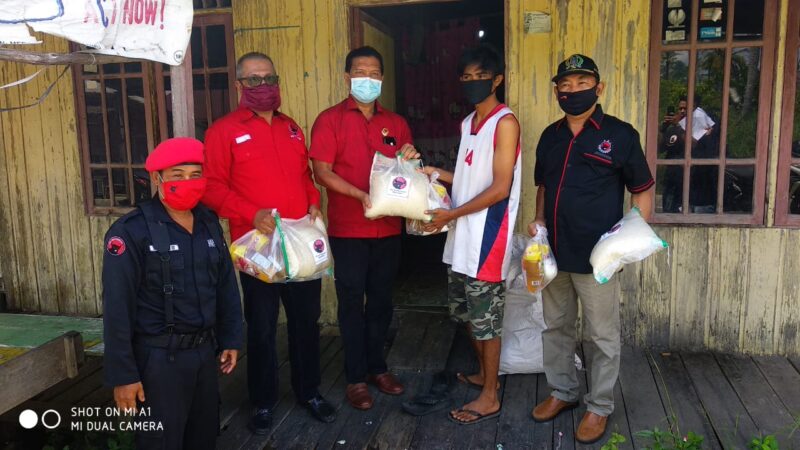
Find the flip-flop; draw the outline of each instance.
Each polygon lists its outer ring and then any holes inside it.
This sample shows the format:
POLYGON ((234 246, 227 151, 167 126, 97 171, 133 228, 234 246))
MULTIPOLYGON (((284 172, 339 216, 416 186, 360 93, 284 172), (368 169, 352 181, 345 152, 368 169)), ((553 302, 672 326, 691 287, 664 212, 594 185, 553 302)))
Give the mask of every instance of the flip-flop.
MULTIPOLYGON (((469 380, 468 376, 461 373, 457 373, 456 376, 458 382, 468 385, 471 389, 483 390, 484 385, 475 383, 469 380)), ((500 390, 500 382, 498 381, 497 389, 500 390)))
POLYGON ((483 421, 495 418, 499 416, 501 412, 500 409, 494 413, 483 415, 475 411, 471 410, 463 409, 459 409, 458 412, 465 412, 477 418, 476 419, 468 421, 463 421, 459 420, 452 416, 452 414, 448 414, 448 419, 453 422, 462 425, 470 425, 482 422, 483 421))

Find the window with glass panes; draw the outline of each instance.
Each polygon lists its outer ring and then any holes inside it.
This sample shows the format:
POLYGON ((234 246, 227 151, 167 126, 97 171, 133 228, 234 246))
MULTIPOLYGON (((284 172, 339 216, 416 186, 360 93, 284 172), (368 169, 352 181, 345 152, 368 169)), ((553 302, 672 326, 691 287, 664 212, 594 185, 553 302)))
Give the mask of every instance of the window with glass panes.
POLYGON ((82 159, 84 170, 85 189, 89 211, 96 213, 109 212, 115 208, 128 208, 140 201, 148 199, 151 195, 149 178, 144 166, 145 159, 155 143, 153 129, 153 96, 149 73, 152 69, 152 63, 142 61, 120 64, 88 65, 78 66, 73 69, 78 117, 80 128, 82 159))
POLYGON ((653 2, 650 64, 647 150, 649 162, 656 178, 655 221, 663 223, 711 223, 760 224, 764 221, 767 153, 778 0, 658 0, 653 2))
POLYGON ((790 1, 786 43, 784 73, 784 84, 780 140, 779 149, 779 159, 776 195, 776 225, 800 226, 800 90, 798 85, 800 77, 800 1, 794 0, 790 1))
MULTIPOLYGON (((235 65, 233 45, 232 19, 230 14, 196 16, 193 25, 189 56, 191 60, 195 131, 195 137, 202 140, 206 131, 212 122, 230 112, 235 106, 237 101, 235 92, 235 65)), ((157 80, 166 97, 166 101, 160 104, 160 117, 167 119, 161 122, 160 135, 163 140, 174 136, 171 106, 171 87, 169 66, 161 63, 158 68, 157 80)))
MULTIPOLYGON (((153 192, 144 164, 148 154, 159 142, 172 136, 172 108, 168 66, 153 62, 133 60, 126 63, 73 66, 73 72, 87 210, 90 214, 122 214, 140 202, 149 199, 153 192)), ((191 50, 184 61, 192 66, 192 83, 196 137, 201 140, 210 123, 230 111, 236 103, 234 83, 235 75, 235 61, 233 51, 233 31, 230 13, 214 11, 214 14, 196 14, 190 44, 191 50)), ((214 0, 200 6, 216 7, 226 2, 214 0)))

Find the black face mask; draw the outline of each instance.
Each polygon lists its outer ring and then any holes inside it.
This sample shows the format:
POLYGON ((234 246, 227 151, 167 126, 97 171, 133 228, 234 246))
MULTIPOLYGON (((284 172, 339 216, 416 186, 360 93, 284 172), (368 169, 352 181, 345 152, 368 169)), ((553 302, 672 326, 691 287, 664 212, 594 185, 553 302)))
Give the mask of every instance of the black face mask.
POLYGON ((465 98, 469 104, 476 105, 480 103, 492 94, 493 79, 487 79, 481 80, 462 81, 462 89, 465 98))
POLYGON ((576 116, 588 111, 598 100, 597 90, 596 86, 592 88, 575 92, 558 92, 557 96, 558 102, 562 110, 569 115, 576 116))

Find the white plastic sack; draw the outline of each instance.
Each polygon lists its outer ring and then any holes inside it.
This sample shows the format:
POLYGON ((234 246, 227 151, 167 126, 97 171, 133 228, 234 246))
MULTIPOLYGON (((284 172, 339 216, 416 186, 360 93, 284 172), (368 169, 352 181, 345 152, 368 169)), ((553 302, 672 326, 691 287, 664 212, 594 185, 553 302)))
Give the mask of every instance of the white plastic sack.
POLYGON ((537 373, 543 371, 543 357, 541 333, 545 328, 542 310, 541 293, 533 294, 529 292, 526 286, 524 271, 521 264, 521 260, 527 244, 528 237, 521 234, 515 234, 512 239, 511 258, 511 263, 506 281, 505 304, 503 323, 503 334, 501 342, 500 369, 500 374, 525 373, 537 373))
POLYGON ((288 281, 303 281, 321 278, 330 272, 332 261, 326 229, 322 220, 318 218, 313 222, 309 221, 311 216, 307 215, 302 218, 293 220, 277 218, 277 229, 282 237, 282 246, 286 259, 288 281))
POLYGON ((424 213, 428 208, 428 177, 418 169, 420 164, 419 160, 404 161, 399 155, 395 158, 390 158, 376 152, 374 156, 370 177, 370 197, 371 207, 365 213, 366 218, 375 218, 383 216, 396 216, 427 221, 431 218, 424 213))
POLYGON ((549 244, 546 228, 536 224, 537 234, 529 240, 522 256, 521 261, 526 289, 532 293, 538 293, 557 276, 558 271, 556 261, 549 244))
MULTIPOLYGON (((521 264, 521 259, 527 245, 528 237, 521 234, 515 234, 512 239, 511 258, 512 263, 509 268, 508 276, 506 280, 506 302, 503 323, 503 334, 501 342, 500 369, 500 374, 529 373, 538 373, 544 371, 543 362, 543 350, 541 333, 547 328, 543 316, 541 292, 533 294, 528 291, 525 280, 524 271, 521 264)), ((576 353, 574 357, 576 369, 582 370, 582 362, 576 353)))
MULTIPOLYGON (((428 196, 428 210, 441 209, 446 209, 448 210, 452 208, 452 202, 445 186, 438 182, 439 172, 433 172, 430 177, 430 181, 427 188, 428 196)), ((425 232, 424 227, 425 221, 414 219, 406 219, 406 230, 408 234, 413 235, 426 236, 436 234, 432 232, 425 232)), ((451 225, 448 224, 438 231, 439 233, 449 231, 451 225)))
POLYGON ((643 260, 652 254, 668 247, 668 243, 659 237, 642 217, 638 209, 634 207, 606 233, 602 235, 592 251, 590 261, 596 281, 601 284, 608 282, 611 278, 623 265, 643 260))
POLYGON ((542 332, 545 328, 542 309, 541 293, 530 294, 524 286, 521 290, 506 290, 506 296, 499 370, 500 374, 531 373, 543 372, 542 332))

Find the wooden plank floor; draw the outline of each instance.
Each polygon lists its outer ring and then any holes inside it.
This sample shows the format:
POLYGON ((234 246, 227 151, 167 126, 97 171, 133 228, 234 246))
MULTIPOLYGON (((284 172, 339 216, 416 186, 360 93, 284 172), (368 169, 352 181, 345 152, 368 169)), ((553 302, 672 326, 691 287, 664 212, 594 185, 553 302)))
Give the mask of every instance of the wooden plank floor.
POLYGON ((102 334, 102 319, 81 317, 42 315, 0 313, 0 365, 49 341, 70 331, 81 332, 85 353, 91 356, 101 356, 103 351, 102 334))
MULTIPOLYGON (((256 437, 247 432, 246 423, 251 410, 244 396, 238 410, 225 425, 218 442, 219 449, 557 449, 599 449, 615 431, 627 440, 620 448, 642 448, 654 444, 636 432, 658 428, 684 436, 691 431, 704 437, 703 449, 747 448, 748 440, 761 435, 775 434, 781 449, 800 448, 800 430, 792 432, 800 415, 800 366, 788 358, 730 356, 705 353, 659 353, 624 347, 620 378, 615 390, 616 410, 610 418, 608 435, 594 445, 586 446, 575 442, 574 432, 586 408, 582 406, 547 423, 535 423, 529 415, 533 406, 551 394, 543 374, 501 376, 502 414, 497 418, 470 427, 449 422, 445 411, 422 417, 413 417, 402 412, 401 403, 416 393, 427 391, 434 373, 443 369, 455 372, 473 371, 477 366, 467 337, 443 316, 430 313, 400 312, 399 327, 388 355, 389 364, 406 386, 407 392, 399 397, 384 396, 371 387, 376 404, 370 411, 357 411, 345 403, 342 343, 338 336, 323 337, 323 371, 321 392, 340 409, 338 418, 332 425, 318 422, 296 403, 287 382, 283 382, 273 430, 270 436, 256 437)), ((477 397, 478 391, 458 384, 450 392, 455 406, 477 397)), ((583 394, 589 381, 586 370, 578 372, 583 394)), ((281 364, 281 380, 288 380, 288 363, 284 357, 281 364)))
MULTIPOLYGON (((295 400, 289 384, 290 368, 284 327, 279 330, 278 348, 281 384, 273 431, 269 436, 254 436, 245 427, 252 411, 247 398, 246 370, 249 354, 241 358, 235 374, 220 378, 222 394, 222 429, 217 444, 218 449, 451 449, 599 449, 614 431, 627 439, 620 449, 652 447, 652 442, 636 433, 645 430, 673 430, 682 437, 691 431, 704 437, 703 449, 747 448, 747 441, 760 435, 775 434, 781 449, 800 448, 800 430, 796 430, 800 414, 800 360, 777 357, 752 357, 697 353, 656 353, 624 346, 620 376, 615 391, 616 410, 609 420, 609 433, 595 445, 585 446, 574 441, 575 430, 585 410, 584 405, 547 423, 536 423, 529 417, 532 407, 551 393, 543 374, 501 376, 502 413, 498 418, 468 427, 449 422, 445 411, 422 417, 409 416, 401 410, 401 402, 429 389, 433 374, 439 371, 472 372, 477 366, 468 338, 442 314, 405 312, 397 313, 397 330, 387 348, 389 365, 406 386, 407 392, 400 396, 386 396, 373 390, 375 405, 370 411, 358 411, 346 405, 342 342, 335 329, 324 329, 321 344, 322 383, 319 391, 340 409, 336 422, 327 425, 313 419, 295 400)), ((103 388, 100 358, 90 358, 77 380, 55 386, 24 406, 38 408, 53 407, 66 410, 70 405, 99 406, 111 403, 110 389, 103 388)), ((476 397, 479 392, 459 383, 450 392, 455 407, 476 397)), ((590 381, 585 370, 578 372, 583 394, 590 381)), ((18 410, 0 417, 0 422, 16 422, 18 410)))

